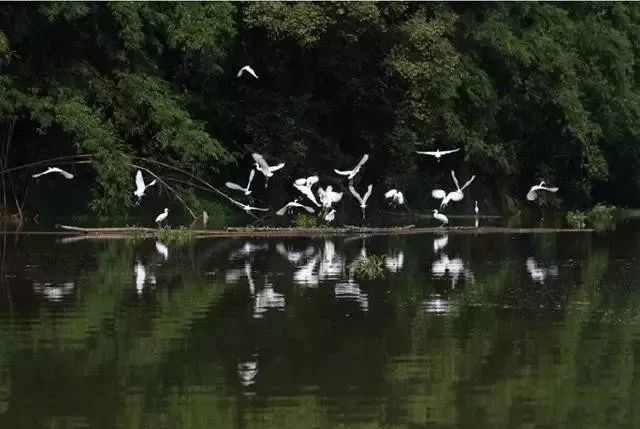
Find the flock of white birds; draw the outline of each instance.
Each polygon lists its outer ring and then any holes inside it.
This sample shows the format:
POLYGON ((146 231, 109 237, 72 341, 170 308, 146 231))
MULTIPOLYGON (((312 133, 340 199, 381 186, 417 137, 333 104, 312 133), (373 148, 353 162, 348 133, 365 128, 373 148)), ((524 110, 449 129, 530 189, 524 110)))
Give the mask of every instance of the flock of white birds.
MULTIPOLYGON (((317 210, 320 217, 327 223, 333 222, 336 217, 335 205, 343 199, 343 192, 334 191, 330 184, 324 188, 318 185, 321 178, 317 175, 295 179, 292 186, 301 194, 274 213, 280 217, 289 212, 303 210, 310 214, 315 214, 317 210), (317 190, 312 189, 318 184, 317 190)), ((269 179, 278 171, 284 168, 285 163, 270 165, 261 154, 252 153, 253 166, 250 170, 246 187, 229 181, 224 184, 228 189, 240 192, 246 197, 251 198, 252 192, 251 186, 257 171, 264 176, 264 188, 268 187, 269 179)), ((363 194, 354 187, 354 180, 369 159, 369 154, 364 154, 358 163, 350 170, 333 169, 335 173, 348 179, 348 190, 358 203, 362 213, 362 220, 365 221, 367 203, 373 193, 373 185, 369 184, 363 194)), ((441 200, 439 210, 443 210, 452 202, 463 201, 465 189, 469 187, 475 179, 475 174, 461 186, 453 170, 451 170, 451 176, 456 189, 448 192, 443 189, 435 189, 430 193, 434 199, 441 200)), ((156 184, 157 179, 145 184, 142 172, 137 170, 135 178, 135 189, 133 193, 139 204, 147 189, 156 184)), ((393 207, 405 206, 406 201, 402 192, 397 189, 390 189, 384 193, 384 197, 393 207)), ((532 186, 526 195, 527 200, 532 201, 537 200, 539 191, 558 192, 558 187, 548 187, 543 180, 539 185, 532 186)), ((268 212, 269 208, 256 207, 248 203, 244 203, 227 196, 230 202, 247 212, 268 212)), ((441 157, 458 152, 460 148, 450 150, 416 151, 420 155, 433 156, 439 164, 441 157)), ((73 179, 74 175, 57 167, 48 167, 45 171, 31 175, 36 178, 56 172, 67 179, 73 179)), ((238 78, 247 74, 258 80, 258 74, 247 64, 236 73, 238 78)), ((155 221, 159 228, 167 219, 170 211, 166 208, 156 217, 155 221)), ((440 226, 448 225, 449 219, 435 208, 432 216, 441 222, 440 226)), ((474 203, 474 210, 476 217, 476 227, 479 211, 477 199, 474 203)), ((206 225, 207 213, 203 212, 203 220, 206 225)))

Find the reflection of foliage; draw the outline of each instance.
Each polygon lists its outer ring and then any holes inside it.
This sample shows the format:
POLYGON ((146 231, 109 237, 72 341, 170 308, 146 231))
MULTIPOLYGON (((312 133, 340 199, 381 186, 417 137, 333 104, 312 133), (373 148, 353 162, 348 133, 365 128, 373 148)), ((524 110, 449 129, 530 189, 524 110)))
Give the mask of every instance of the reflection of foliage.
POLYGON ((384 263, 384 257, 379 255, 369 255, 360 261, 360 262, 356 268, 356 275, 362 278, 373 280, 383 278, 385 274, 384 263))
POLYGON ((569 211, 566 215, 566 219, 569 226, 573 228, 584 228, 586 224, 585 222, 587 217, 585 213, 578 210, 573 211, 569 211))

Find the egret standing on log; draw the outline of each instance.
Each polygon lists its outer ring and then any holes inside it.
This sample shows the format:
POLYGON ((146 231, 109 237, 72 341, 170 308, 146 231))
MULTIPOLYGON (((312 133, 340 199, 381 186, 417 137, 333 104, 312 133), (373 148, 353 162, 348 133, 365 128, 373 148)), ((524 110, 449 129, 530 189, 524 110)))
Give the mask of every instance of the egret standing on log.
POLYGON ((448 224, 448 219, 445 215, 438 212, 438 210, 434 209, 433 212, 433 217, 436 219, 441 221, 442 222, 440 226, 444 226, 444 225, 448 224))
POLYGON ((158 225, 159 229, 161 227, 161 223, 167 219, 169 210, 167 209, 169 208, 165 208, 163 212, 156 217, 155 221, 158 225))

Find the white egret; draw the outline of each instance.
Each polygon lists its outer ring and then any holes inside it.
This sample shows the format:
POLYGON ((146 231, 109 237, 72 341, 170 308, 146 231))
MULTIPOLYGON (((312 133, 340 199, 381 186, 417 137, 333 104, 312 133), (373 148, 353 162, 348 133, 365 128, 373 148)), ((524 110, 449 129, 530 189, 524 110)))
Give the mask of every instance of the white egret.
POLYGON ((162 255, 165 261, 168 259, 169 255, 169 251, 167 246, 161 242, 156 240, 155 244, 156 250, 160 255, 162 255))
POLYGON ((362 216, 364 221, 365 217, 365 213, 367 202, 367 201, 371 195, 373 186, 372 184, 368 185, 367 191, 362 198, 358 192, 357 192, 353 186, 352 182, 350 182, 349 187, 349 189, 351 193, 356 199, 360 203, 360 207, 362 211, 362 216))
POLYGON ((352 180, 358 173, 364 164, 368 161, 370 155, 366 154, 365 154, 358 163, 352 170, 340 170, 334 169, 334 170, 337 174, 347 176, 349 180, 352 180))
POLYGON ((165 208, 163 212, 156 217, 155 221, 158 225, 158 227, 160 227, 162 222, 166 220, 168 216, 168 212, 169 212, 168 208, 165 208))
POLYGON ((434 209, 433 212, 433 217, 438 220, 442 222, 440 226, 444 226, 444 225, 448 224, 448 218, 443 214, 438 212, 438 210, 434 209))
POLYGON ((340 202, 344 194, 341 192, 337 192, 333 191, 331 184, 324 189, 320 187, 317 192, 321 203, 324 209, 328 209, 335 203, 340 202))
POLYGON ((73 174, 61 169, 57 167, 48 167, 45 171, 35 174, 32 175, 33 178, 37 178, 44 175, 52 173, 57 173, 61 174, 64 178, 69 179, 73 179, 74 175, 73 174))
POLYGON ((298 202, 298 199, 294 199, 294 200, 288 203, 276 212, 276 215, 281 216, 285 214, 290 208, 297 207, 301 208, 305 210, 309 213, 314 213, 314 209, 310 207, 306 206, 303 205, 298 202))
POLYGON ((446 207, 450 201, 461 201, 464 197, 464 189, 470 185, 475 179, 475 174, 461 187, 459 185, 457 179, 453 170, 452 169, 451 173, 454 183, 456 186, 456 190, 448 193, 441 189, 436 189, 432 191, 432 197, 436 199, 442 199, 440 209, 446 207))
POLYGON ((258 77, 257 75, 251 66, 247 65, 245 65, 238 71, 237 76, 237 77, 241 77, 244 72, 246 72, 253 76, 254 78, 258 79, 258 77))
POLYGON ((437 149, 434 151, 417 151, 415 152, 422 155, 426 155, 433 156, 438 160, 436 161, 440 162, 440 158, 444 155, 454 153, 460 150, 459 148, 455 148, 457 149, 440 151, 441 150, 437 149))
POLYGON ((250 206, 251 205, 241 203, 229 197, 227 197, 232 203, 236 205, 242 209, 246 212, 249 213, 253 210, 258 211, 267 211, 270 209, 266 208, 261 208, 250 206))
POLYGON ((208 221, 208 217, 209 219, 208 213, 205 211, 203 211, 202 214, 202 219, 203 227, 206 228, 208 221))
POLYGON ((404 197, 402 192, 398 191, 395 189, 391 189, 384 194, 385 199, 387 199, 391 198, 391 203, 399 206, 404 204, 404 197))
POLYGON ((451 171, 451 175, 457 190, 453 192, 457 194, 452 198, 454 201, 458 201, 462 200, 464 196, 463 192, 475 179, 475 175, 474 175, 461 187, 460 187, 456 176, 454 171, 452 169, 451 171))
POLYGON ((560 189, 557 187, 547 187, 543 185, 545 185, 545 181, 541 181, 539 185, 536 185, 532 186, 526 196, 527 200, 532 201, 534 201, 537 197, 537 192, 542 190, 543 191, 553 192, 554 193, 558 191, 560 189))
POLYGON ((312 190, 312 185, 318 182, 318 176, 311 176, 307 178, 302 178, 295 180, 294 184, 293 186, 304 195, 312 202, 319 207, 320 205, 317 201, 312 190))
POLYGON ((251 184, 255 174, 255 169, 251 169, 247 185, 243 189, 243 187, 235 183, 231 182, 226 182, 225 185, 228 188, 233 190, 237 190, 242 192, 247 196, 251 194, 252 192, 250 189, 251 184))
POLYGON ((474 206, 475 216, 478 216, 479 212, 478 204, 477 200, 474 201, 475 207, 474 206))
POLYGON ((145 184, 141 170, 137 170, 135 179, 136 189, 134 192, 134 196, 138 197, 138 203, 145 194, 146 188, 150 187, 156 184, 157 180, 155 179, 147 184, 145 184))
POLYGON ((335 218, 336 211, 335 209, 331 209, 331 211, 324 216, 324 220, 328 222, 332 222, 335 218))
POLYGON ((270 166, 266 161, 263 156, 257 153, 252 153, 252 157, 254 160, 256 169, 260 172, 265 176, 265 189, 268 185, 268 179, 273 176, 273 172, 282 169, 285 165, 285 163, 280 163, 274 166, 270 166))

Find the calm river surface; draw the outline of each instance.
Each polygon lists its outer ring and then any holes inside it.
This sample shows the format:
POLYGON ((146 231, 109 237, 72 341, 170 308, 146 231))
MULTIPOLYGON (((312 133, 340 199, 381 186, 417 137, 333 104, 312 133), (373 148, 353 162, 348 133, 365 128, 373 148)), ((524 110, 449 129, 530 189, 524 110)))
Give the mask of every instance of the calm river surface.
POLYGON ((562 427, 640 427, 640 225, 626 224, 609 233, 511 234, 428 234, 405 236, 201 239, 187 245, 167 245, 150 240, 79 240, 37 236, 4 236, 0 293, 0 428, 275 428, 562 427), (364 255, 384 255, 385 278, 373 280, 360 278, 354 267, 364 255))

